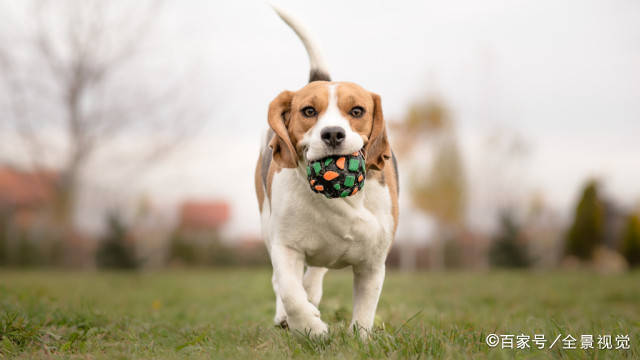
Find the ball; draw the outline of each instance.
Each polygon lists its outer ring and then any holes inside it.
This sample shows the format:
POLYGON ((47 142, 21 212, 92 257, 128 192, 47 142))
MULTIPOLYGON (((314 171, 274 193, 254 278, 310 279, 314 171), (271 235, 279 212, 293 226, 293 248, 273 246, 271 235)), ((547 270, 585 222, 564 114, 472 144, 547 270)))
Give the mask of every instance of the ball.
POLYGON ((312 191, 316 193, 321 194, 328 198, 344 198, 355 194, 362 189, 364 185, 366 169, 364 157, 362 151, 346 155, 331 155, 324 158, 311 161, 307 163, 307 176, 309 185, 312 191))

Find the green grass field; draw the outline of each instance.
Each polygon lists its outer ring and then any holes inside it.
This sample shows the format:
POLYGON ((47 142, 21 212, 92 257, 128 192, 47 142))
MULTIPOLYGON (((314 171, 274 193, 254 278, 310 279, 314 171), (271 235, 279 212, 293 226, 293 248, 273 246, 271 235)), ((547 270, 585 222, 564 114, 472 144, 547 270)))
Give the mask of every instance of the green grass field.
POLYGON ((79 273, 48 271, 17 272, 0 270, 0 358, 101 358, 105 359, 156 358, 250 358, 254 359, 311 358, 543 358, 554 357, 572 359, 640 358, 640 272, 618 276, 605 276, 583 273, 488 272, 484 273, 388 273, 378 311, 376 331, 368 342, 357 340, 346 331, 351 311, 351 274, 347 271, 330 271, 325 282, 325 294, 320 307, 322 318, 330 324, 331 334, 326 340, 312 340, 272 326, 274 304, 270 281, 270 269, 256 270, 216 270, 133 273, 79 273), (570 334, 579 340, 581 334, 629 334, 631 350, 598 350, 562 349, 560 340, 552 350, 491 348, 484 342, 488 333, 507 334, 545 334, 549 345, 558 334, 570 334))

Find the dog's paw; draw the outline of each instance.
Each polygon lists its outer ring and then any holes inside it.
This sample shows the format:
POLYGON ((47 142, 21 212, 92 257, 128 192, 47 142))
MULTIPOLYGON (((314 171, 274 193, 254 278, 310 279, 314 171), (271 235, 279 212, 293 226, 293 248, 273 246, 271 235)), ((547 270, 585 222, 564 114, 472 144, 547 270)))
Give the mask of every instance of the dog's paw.
POLYGON ((352 322, 349 327, 350 332, 354 335, 359 337, 362 341, 367 341, 369 338, 371 334, 371 328, 367 328, 360 325, 356 322, 352 322))
POLYGON ((287 322, 291 330, 297 331, 303 334, 307 334, 314 337, 319 336, 325 336, 328 332, 328 328, 327 324, 322 321, 319 316, 308 316, 304 317, 288 317, 287 322))
POLYGON ((288 328, 287 321, 287 316, 284 312, 280 314, 276 314, 274 318, 274 323, 276 327, 288 328))
POLYGON ((285 319, 279 322, 275 322, 275 327, 277 328, 288 329, 289 327, 286 318, 285 319))

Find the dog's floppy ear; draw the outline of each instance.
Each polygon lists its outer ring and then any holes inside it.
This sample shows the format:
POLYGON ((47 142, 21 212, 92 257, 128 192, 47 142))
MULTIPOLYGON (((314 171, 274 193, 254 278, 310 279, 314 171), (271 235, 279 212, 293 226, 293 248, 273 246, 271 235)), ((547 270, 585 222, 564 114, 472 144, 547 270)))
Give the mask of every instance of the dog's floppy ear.
POLYGON ((371 92, 374 102, 373 123, 371 133, 369 137, 368 142, 365 147, 366 164, 368 169, 382 170, 385 165, 385 160, 391 159, 391 152, 386 131, 386 126, 383 115, 380 96, 371 92))
POLYGON ((281 168, 296 168, 298 160, 296 151, 291 141, 287 127, 290 117, 291 103, 293 96, 293 92, 287 91, 282 91, 270 104, 268 114, 268 123, 275 133, 275 135, 269 144, 270 148, 272 149, 273 159, 281 168))

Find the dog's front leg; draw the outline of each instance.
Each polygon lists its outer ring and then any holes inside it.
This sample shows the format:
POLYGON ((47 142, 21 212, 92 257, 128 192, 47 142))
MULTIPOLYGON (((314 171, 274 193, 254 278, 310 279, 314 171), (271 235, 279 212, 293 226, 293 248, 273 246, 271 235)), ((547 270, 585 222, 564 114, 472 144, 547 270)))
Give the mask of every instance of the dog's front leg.
POLYGON ((376 310, 383 284, 385 275, 385 266, 383 261, 381 264, 373 265, 361 265, 353 267, 354 278, 353 289, 354 296, 353 313, 353 317, 349 328, 353 331, 357 328, 364 338, 369 332, 373 325, 376 310))
POLYGON ((287 322, 290 329, 315 336, 323 334, 327 332, 327 326, 320 318, 320 312, 308 299, 303 284, 303 280, 304 258, 303 254, 290 248, 283 246, 274 246, 271 250, 271 258, 274 269, 275 280, 277 284, 279 294, 282 301, 287 318, 287 322))

